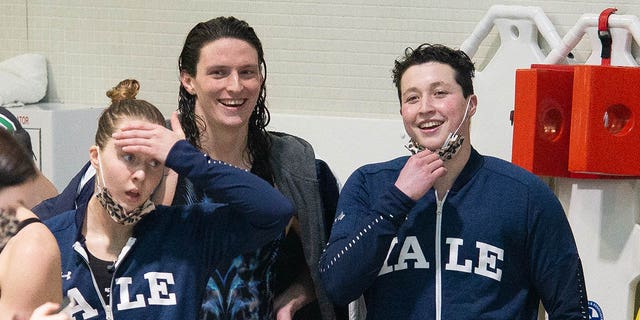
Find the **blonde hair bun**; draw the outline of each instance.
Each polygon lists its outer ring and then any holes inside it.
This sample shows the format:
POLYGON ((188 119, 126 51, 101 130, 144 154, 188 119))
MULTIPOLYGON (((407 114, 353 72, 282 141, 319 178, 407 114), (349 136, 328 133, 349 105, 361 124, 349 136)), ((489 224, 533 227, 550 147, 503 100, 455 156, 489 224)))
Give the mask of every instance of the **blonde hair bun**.
POLYGON ((118 85, 107 91, 106 95, 110 98, 112 103, 114 103, 125 100, 130 100, 135 99, 138 92, 140 88, 139 82, 134 79, 126 79, 121 81, 118 85))

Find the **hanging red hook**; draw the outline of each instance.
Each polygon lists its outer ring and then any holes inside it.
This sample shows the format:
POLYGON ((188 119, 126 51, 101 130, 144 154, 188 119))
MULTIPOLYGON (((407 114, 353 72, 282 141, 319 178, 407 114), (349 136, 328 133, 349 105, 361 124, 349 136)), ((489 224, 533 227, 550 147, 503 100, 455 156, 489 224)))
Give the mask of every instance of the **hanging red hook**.
POLYGON ((602 44, 601 59, 602 57, 601 64, 605 66, 609 66, 611 61, 612 39, 608 24, 609 16, 617 11, 617 8, 607 8, 600 13, 598 24, 598 36, 602 44))

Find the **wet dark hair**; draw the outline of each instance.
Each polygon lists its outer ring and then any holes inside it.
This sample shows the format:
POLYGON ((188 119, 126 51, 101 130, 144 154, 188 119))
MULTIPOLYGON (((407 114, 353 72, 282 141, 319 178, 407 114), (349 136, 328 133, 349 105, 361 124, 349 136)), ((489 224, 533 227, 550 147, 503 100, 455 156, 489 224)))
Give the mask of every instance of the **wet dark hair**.
POLYGON ((0 190, 5 188, 19 185, 37 177, 37 169, 33 160, 30 154, 23 145, 19 143, 13 135, 4 129, 0 129, 0 190))
POLYGON ((103 149, 112 135, 119 120, 125 117, 137 118, 146 120, 160 125, 165 126, 164 115, 153 105, 146 101, 135 98, 140 88, 139 82, 134 79, 125 79, 115 87, 107 91, 106 95, 110 98, 112 102, 110 106, 103 111, 98 121, 98 127, 96 132, 95 141, 96 145, 103 149))
POLYGON ((393 82, 397 89, 398 97, 401 104, 401 88, 400 88, 402 76, 409 67, 429 62, 437 62, 449 65, 454 69, 456 73, 455 78, 456 82, 462 87, 464 97, 467 98, 469 95, 474 94, 473 81, 475 70, 474 64, 466 53, 460 50, 455 50, 443 45, 437 44, 432 44, 424 43, 414 49, 409 47, 405 49, 404 56, 395 61, 394 67, 392 72, 393 76, 393 82))
MULTIPOLYGON (((178 62, 179 71, 188 73, 191 77, 195 77, 201 49, 207 44, 216 40, 224 38, 231 38, 244 41, 251 45, 257 52, 259 66, 263 76, 263 80, 256 105, 250 117, 248 127, 248 139, 247 143, 249 155, 252 162, 252 171, 268 181, 272 181, 273 172, 269 163, 270 149, 270 141, 266 131, 266 127, 270 121, 270 115, 266 105, 266 87, 267 69, 261 42, 254 30, 247 22, 233 17, 218 17, 208 21, 199 23, 192 28, 186 38, 178 62)), ((187 140, 198 149, 202 149, 199 141, 201 132, 206 130, 205 121, 195 114, 195 103, 196 97, 188 92, 180 82, 178 109, 180 113, 180 121, 187 140)))

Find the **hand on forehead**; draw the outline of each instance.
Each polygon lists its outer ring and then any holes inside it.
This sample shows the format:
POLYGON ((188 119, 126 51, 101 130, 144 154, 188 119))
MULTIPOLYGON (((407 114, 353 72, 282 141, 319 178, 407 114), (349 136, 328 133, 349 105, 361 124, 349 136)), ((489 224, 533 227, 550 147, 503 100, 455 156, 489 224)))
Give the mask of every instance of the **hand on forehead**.
POLYGON ((176 113, 174 113, 171 120, 173 131, 161 125, 138 119, 132 119, 129 121, 123 121, 118 124, 118 130, 112 134, 115 146, 121 148, 125 152, 133 153, 138 152, 145 154, 164 163, 169 152, 175 143, 180 140, 184 139, 184 134, 180 126, 176 113))

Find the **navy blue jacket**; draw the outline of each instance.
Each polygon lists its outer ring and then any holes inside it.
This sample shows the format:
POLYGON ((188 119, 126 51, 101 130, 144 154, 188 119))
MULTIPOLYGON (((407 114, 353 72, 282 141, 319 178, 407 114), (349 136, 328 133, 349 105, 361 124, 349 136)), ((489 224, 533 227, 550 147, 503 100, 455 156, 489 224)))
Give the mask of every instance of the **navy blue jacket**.
POLYGON ((402 157, 387 162, 363 166, 351 175, 341 192, 329 242, 320 262, 320 273, 329 297, 339 304, 345 304, 364 294, 367 307, 367 319, 520 319, 537 320, 538 305, 541 300, 551 320, 588 319, 587 299, 581 264, 571 229, 560 203, 548 187, 537 177, 514 165, 496 158, 480 156, 474 149, 468 162, 443 200, 438 202, 434 189, 415 202, 393 185, 409 157, 402 157))
POLYGON ((209 273, 217 262, 230 259, 242 253, 254 250, 279 236, 293 214, 293 206, 283 195, 263 180, 248 172, 208 158, 183 139, 173 147, 165 164, 178 173, 187 177, 207 194, 216 194, 216 199, 225 199, 223 203, 206 202, 188 206, 159 206, 136 224, 133 235, 123 249, 117 260, 112 278, 110 302, 105 302, 96 286, 94 277, 89 265, 82 229, 87 212, 84 204, 77 209, 60 214, 44 222, 56 237, 61 251, 62 263, 63 293, 73 299, 78 304, 72 311, 74 319, 193 319, 197 318, 209 273))
POLYGON ((82 187, 78 192, 82 178, 91 164, 90 162, 87 162, 77 174, 72 179, 61 193, 54 197, 46 200, 31 209, 41 220, 45 220, 63 212, 75 209, 84 204, 87 204, 94 191, 94 184, 95 176, 91 177, 82 187))

